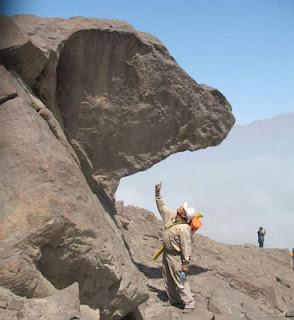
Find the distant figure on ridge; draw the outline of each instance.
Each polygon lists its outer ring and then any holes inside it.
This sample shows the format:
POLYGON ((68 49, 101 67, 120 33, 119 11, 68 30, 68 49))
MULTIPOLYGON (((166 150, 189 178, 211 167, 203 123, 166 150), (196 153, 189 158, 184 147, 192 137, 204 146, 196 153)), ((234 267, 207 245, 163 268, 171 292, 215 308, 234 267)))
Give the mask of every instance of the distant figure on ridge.
POLYGON ((192 225, 191 221, 195 216, 195 210, 186 203, 181 207, 175 210, 168 209, 161 195, 161 183, 155 186, 155 197, 158 210, 163 220, 164 225, 163 240, 163 263, 162 270, 165 287, 169 300, 168 304, 180 307, 184 307, 183 313, 190 313, 195 307, 195 303, 188 283, 186 280, 186 274, 189 270, 189 265, 192 252, 192 225))
POLYGON ((264 245, 264 237, 266 233, 266 230, 262 227, 260 227, 257 233, 258 233, 258 240, 259 246, 261 249, 264 245))

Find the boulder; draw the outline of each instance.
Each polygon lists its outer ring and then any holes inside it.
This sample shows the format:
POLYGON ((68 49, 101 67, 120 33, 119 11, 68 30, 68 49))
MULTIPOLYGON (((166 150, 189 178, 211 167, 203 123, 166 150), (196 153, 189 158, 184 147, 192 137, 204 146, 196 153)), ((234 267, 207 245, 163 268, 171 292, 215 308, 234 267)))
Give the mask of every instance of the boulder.
MULTIPOLYGON (((132 312, 149 297, 143 276, 138 270, 149 271, 135 261, 128 236, 123 230, 134 227, 131 221, 118 221, 114 204, 114 194, 121 177, 146 169, 175 152, 187 150, 195 150, 218 144, 226 137, 234 123, 230 104, 218 90, 197 83, 181 69, 160 41, 150 35, 137 31, 126 22, 109 20, 89 19, 79 17, 68 19, 41 18, 28 16, 0 17, 0 76, 4 80, 0 87, 0 182, 0 254, 1 258, 0 285, 19 297, 26 297, 31 299, 51 297, 75 282, 79 284, 79 297, 82 304, 94 310, 100 309, 101 319, 119 319, 132 312)), ((159 232, 153 239, 155 244, 159 237, 159 232)), ((155 223, 150 214, 147 221, 155 223)), ((154 269, 154 277, 158 277, 158 270, 154 269)))
MULTIPOLYGON (((218 144, 225 138, 234 123, 234 119, 229 102, 219 91, 210 87, 198 84, 180 68, 164 46, 159 40, 149 35, 135 30, 125 22, 109 20, 89 19, 78 17, 67 19, 42 18, 31 16, 17 16, 9 19, 9 23, 16 25, 37 50, 41 52, 48 61, 34 81, 31 87, 53 113, 63 127, 66 135, 79 156, 83 171, 92 190, 97 193, 103 188, 113 197, 120 178, 148 168, 157 162, 178 151, 195 150, 218 144)), ((14 69, 23 77, 26 73, 7 62, 8 67, 14 69)), ((10 42, 3 50, 9 54, 10 42)))
POLYGON ((0 76, 1 80, 0 85, 0 104, 10 99, 12 99, 16 97, 17 95, 15 88, 12 81, 11 77, 9 73, 4 67, 5 66, 0 65, 0 76))
MULTIPOLYGON (((60 290, 77 281, 80 287, 80 300, 94 309, 100 308, 102 317, 116 319, 128 313, 147 298, 147 292, 141 276, 134 266, 125 247, 120 233, 115 224, 90 189, 80 169, 77 159, 69 152, 70 146, 66 146, 66 138, 58 135, 59 130, 52 130, 54 123, 49 124, 41 115, 45 108, 36 108, 36 99, 25 85, 11 76, 11 80, 15 85, 18 96, 1 104, 0 113, 1 124, 0 129, 0 178, 1 182, 0 197, 1 208, 0 221, 1 261, 0 284, 18 295, 29 297, 43 297, 53 293, 56 289, 60 290)), ((50 111, 45 118, 50 119, 50 111)))
POLYGON ((75 283, 51 296, 41 299, 29 299, 15 295, 10 291, 6 289, 0 288, 0 320, 37 320, 41 319, 52 320, 71 320, 75 319, 77 320, 81 319, 82 320, 79 309, 79 291, 78 284, 75 283))
POLYGON ((22 253, 17 251, 10 246, 4 244, 0 251, 0 285, 6 288, 10 289, 17 295, 22 296, 26 296, 27 298, 38 297, 42 298, 57 293, 56 288, 43 276, 41 272, 36 269, 34 264, 24 258, 22 253))
POLYGON ((17 71, 23 78, 27 84, 32 85, 36 79, 40 74, 47 63, 47 56, 41 49, 34 45, 29 36, 16 25, 10 17, 0 16, 0 36, 1 40, 0 49, 0 64, 4 65, 8 68, 17 71))

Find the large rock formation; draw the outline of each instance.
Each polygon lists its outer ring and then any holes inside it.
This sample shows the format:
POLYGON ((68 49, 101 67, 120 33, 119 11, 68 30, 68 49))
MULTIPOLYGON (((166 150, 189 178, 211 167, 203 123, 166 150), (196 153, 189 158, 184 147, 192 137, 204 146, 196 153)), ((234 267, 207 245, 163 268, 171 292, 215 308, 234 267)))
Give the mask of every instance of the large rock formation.
POLYGON ((100 309, 102 319, 118 319, 131 312, 149 296, 142 276, 133 264, 120 232, 116 225, 115 210, 112 198, 120 178, 146 168, 175 152, 188 149, 195 150, 220 143, 226 136, 234 122, 229 103, 221 93, 214 89, 198 85, 179 67, 160 42, 147 34, 137 32, 125 22, 78 18, 68 19, 48 19, 29 16, 0 17, 0 76, 1 80, 0 89, 0 243, 0 284, 15 295, 33 299, 55 295, 73 283, 78 281, 80 302, 94 309, 100 309))
POLYGON ((150 296, 149 300, 133 313, 133 319, 140 319, 140 315, 144 320, 159 319, 168 319, 235 320, 240 319, 257 320, 289 319, 294 313, 294 284, 292 262, 287 250, 275 249, 261 249, 252 245, 227 245, 215 242, 204 236, 196 235, 193 244, 193 255, 188 280, 194 293, 197 306, 195 311, 188 315, 182 315, 180 310, 174 307, 164 307, 162 302, 166 300, 161 271, 161 257, 156 262, 152 262, 151 257, 162 244, 162 222, 155 217, 152 212, 132 206, 124 207, 120 201, 117 205, 117 218, 120 222, 124 237, 134 262, 146 278, 146 282, 149 289, 150 296))
POLYGON ((90 189, 80 169, 78 160, 50 111, 24 87, 15 81, 18 96, 3 103, 0 108, 1 184, 1 222, 0 227, 1 253, 0 284, 19 295, 29 297, 44 297, 77 281, 80 287, 80 301, 95 309, 100 308, 103 315, 117 318, 122 316, 147 297, 145 286, 130 259, 121 237, 114 223, 90 189))
POLYGON ((57 118, 81 160, 83 171, 93 190, 102 183, 113 195, 120 178, 149 167, 173 153, 185 150, 195 150, 220 143, 226 136, 234 122, 229 103, 220 92, 207 86, 199 85, 180 68, 162 44, 152 36, 136 31, 125 22, 78 18, 65 19, 47 19, 30 16, 17 16, 5 20, 6 29, 11 30, 2 50, 2 63, 19 73, 57 118))

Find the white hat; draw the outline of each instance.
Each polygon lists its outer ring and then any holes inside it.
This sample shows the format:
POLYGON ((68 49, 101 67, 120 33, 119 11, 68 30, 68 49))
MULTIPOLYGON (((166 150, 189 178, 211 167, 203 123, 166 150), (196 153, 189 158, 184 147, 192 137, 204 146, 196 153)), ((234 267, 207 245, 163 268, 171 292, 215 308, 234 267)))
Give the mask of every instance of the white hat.
POLYGON ((186 218, 188 222, 194 217, 195 213, 195 209, 193 207, 189 206, 189 205, 186 201, 183 205, 183 207, 186 213, 186 218))

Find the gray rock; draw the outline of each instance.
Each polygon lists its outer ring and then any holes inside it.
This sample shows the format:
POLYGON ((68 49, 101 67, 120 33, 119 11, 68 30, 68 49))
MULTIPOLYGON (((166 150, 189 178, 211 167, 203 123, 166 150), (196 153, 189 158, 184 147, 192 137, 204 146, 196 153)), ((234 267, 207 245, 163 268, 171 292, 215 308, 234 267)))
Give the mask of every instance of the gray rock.
POLYGON ((234 315, 230 315, 224 314, 226 315, 220 314, 218 314, 214 316, 213 320, 234 320, 239 319, 241 318, 236 318, 236 316, 234 315))
POLYGON ((80 308, 81 316, 81 320, 100 320, 100 314, 99 309, 94 310, 89 307, 90 306, 85 305, 81 305, 80 308))
POLYGON ((6 288, 10 289, 17 295, 21 296, 25 296, 29 298, 34 297, 40 297, 40 298, 57 293, 57 291, 51 283, 36 269, 34 264, 24 259, 22 255, 18 253, 12 248, 4 245, 6 250, 0 250, 0 285, 6 288), (6 252, 9 251, 9 254, 6 252))
POLYGON ((13 80, 11 76, 8 71, 3 67, 5 66, 0 65, 0 76, 1 80, 0 85, 0 104, 8 100, 16 97, 17 95, 13 82, 13 80))
MULTIPOLYGON (((285 312, 281 313, 280 309, 286 307, 290 312, 293 301, 293 274, 287 250, 269 249, 261 251, 255 246, 227 245, 219 243, 197 234, 193 244, 192 260, 188 277, 191 288, 195 295, 196 310, 190 314, 184 316, 193 319, 205 319, 214 315, 214 319, 225 320, 233 319, 256 320, 285 319, 285 312), (277 277, 284 280, 277 282, 277 277)), ((167 299, 164 288, 161 271, 161 257, 155 262, 151 262, 151 257, 161 245, 162 241, 161 232, 162 223, 149 211, 132 206, 124 207, 121 202, 117 204, 118 218, 121 222, 121 229, 132 256, 133 261, 146 278, 150 296, 148 301, 144 303, 144 314, 155 315, 158 311, 162 320, 163 316, 161 312, 168 318, 168 311, 161 310, 162 301, 167 299)))
MULTIPOLYGON (((92 190, 98 194, 102 186, 113 196, 120 178, 150 167, 155 163, 178 151, 195 150, 218 144, 225 138, 234 123, 234 119, 229 102, 218 90, 203 85, 199 85, 180 68, 160 41, 149 35, 136 31, 127 23, 119 21, 77 18, 69 19, 52 19, 29 16, 17 16, 10 19, 48 60, 36 81, 31 86, 42 100, 51 110, 64 128, 67 136, 79 156, 83 171, 92 190)), ((14 69, 23 76, 23 71, 14 69)))
POLYGON ((286 306, 279 291, 277 290, 279 289, 274 286, 270 285, 269 286, 265 286, 262 290, 262 294, 271 302, 273 306, 279 310, 281 312, 287 311, 286 310, 286 306))
POLYGON ((0 171, 1 187, 0 194, 1 212, 0 237, 2 253, 0 279, 0 283, 18 295, 30 297, 42 297, 52 293, 55 288, 62 289, 74 282, 79 282, 81 302, 95 309, 99 308, 104 318, 118 318, 128 313, 147 298, 147 292, 141 276, 132 263, 125 247, 119 231, 96 197, 91 191, 81 171, 78 163, 65 145, 65 142, 45 119, 40 114, 41 109, 31 105, 30 93, 24 93, 24 86, 16 88, 19 96, 2 104, 0 110, 1 125, 0 130, 0 171))
POLYGON ((294 319, 294 307, 293 310, 288 310, 286 313, 286 317, 290 318, 293 317, 294 319))
POLYGON ((280 277, 276 277, 276 281, 283 285, 284 286, 288 288, 291 288, 290 284, 284 279, 280 277))
MULTIPOLYGON (((102 319, 118 319, 134 311, 148 296, 143 276, 132 263, 138 264, 130 236, 124 230, 134 228, 134 221, 121 221, 115 215, 113 196, 121 177, 146 169, 175 152, 187 150, 195 150, 218 144, 225 138, 234 123, 229 101, 217 90, 197 83, 180 68, 159 40, 147 34, 135 31, 129 24, 119 21, 77 18, 67 19, 52 19, 30 16, 0 17, 1 29, 0 63, 6 67, 0 67, 0 74, 4 81, 0 88, 1 107, 0 112, 0 182, 0 227, 1 257, 0 284, 16 294, 13 317, 24 317, 22 303, 27 304, 21 297, 48 299, 73 283, 78 281, 80 301, 94 310, 100 309, 102 319)), ((151 239, 155 246, 160 238, 160 231, 150 236, 145 228, 145 240, 151 239)), ((182 317, 177 311, 170 310, 170 319, 182 317)), ((153 225, 155 221, 149 213, 147 220, 153 225)), ((38 318, 41 314, 34 313, 33 317, 38 318)), ((5 301, 0 305, 7 307, 5 301)))
POLYGON ((74 284, 67 288, 66 288, 55 294, 46 298, 40 299, 28 299, 14 295, 13 293, 6 289, 0 288, 0 300, 5 300, 6 303, 5 307, 0 306, 0 320, 37 320, 41 319, 52 320, 66 320, 81 319, 79 309, 79 290, 77 284, 74 284))
POLYGON ((32 85, 36 79, 40 74, 48 61, 45 53, 32 43, 28 35, 27 35, 14 23, 12 19, 4 16, 0 16, 0 36, 1 40, 0 51, 0 64, 5 65, 8 69, 12 69, 19 73, 27 83, 27 84, 32 85))

